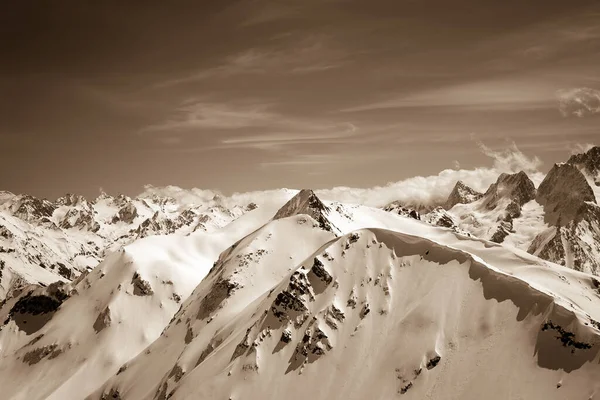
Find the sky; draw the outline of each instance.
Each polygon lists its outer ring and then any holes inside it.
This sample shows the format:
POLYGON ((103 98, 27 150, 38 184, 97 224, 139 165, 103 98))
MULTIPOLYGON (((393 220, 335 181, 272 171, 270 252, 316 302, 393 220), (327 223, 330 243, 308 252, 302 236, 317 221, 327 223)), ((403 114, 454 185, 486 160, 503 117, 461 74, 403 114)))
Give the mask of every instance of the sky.
POLYGON ((135 195, 147 185, 213 189, 227 194, 284 187, 324 189, 342 186, 366 188, 446 171, 492 167, 497 160, 489 154, 517 147, 522 154, 539 159, 540 169, 549 169, 554 162, 565 161, 576 148, 600 142, 600 5, 596 0, 551 1, 433 0, 257 0, 147 1, 143 2, 59 0, 23 0, 4 5, 0 18, 0 189, 54 199, 68 191, 92 197, 102 191, 135 195))

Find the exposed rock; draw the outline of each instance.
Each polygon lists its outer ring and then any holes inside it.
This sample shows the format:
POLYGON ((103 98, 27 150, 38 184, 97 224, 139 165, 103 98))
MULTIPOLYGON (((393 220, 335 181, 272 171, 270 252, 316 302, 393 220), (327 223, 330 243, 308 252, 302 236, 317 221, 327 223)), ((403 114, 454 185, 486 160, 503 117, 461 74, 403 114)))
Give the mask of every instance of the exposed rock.
POLYGON ((567 331, 560 326, 555 324, 551 321, 547 321, 549 322, 544 323, 541 330, 543 331, 552 330, 556 331, 560 335, 555 338, 562 342, 563 346, 568 347, 572 347, 576 349, 582 349, 584 350, 589 349, 593 346, 588 343, 577 341, 574 333, 567 331))
POLYGON ((148 296, 154 293, 150 284, 150 283, 142 279, 140 275, 136 271, 132 278, 133 290, 133 294, 137 296, 148 296))
POLYGON ((454 187, 449 196, 443 207, 447 210, 451 209, 453 207, 457 204, 468 204, 478 200, 484 195, 478 192, 466 185, 466 184, 459 180, 454 187))
POLYGON ((385 211, 395 213, 402 216, 419 220, 421 219, 419 212, 411 208, 407 207, 396 201, 389 204, 382 209, 385 211))
POLYGON ((427 362, 426 367, 429 371, 430 370, 434 368, 438 365, 441 360, 441 357, 439 356, 435 356, 427 362))
POLYGON ((58 271, 60 275, 67 279, 73 279, 73 272, 71 269, 67 268, 65 264, 59 262, 57 263, 58 269, 58 271))
POLYGON ((53 345, 48 345, 31 351, 27 353, 23 356, 23 362, 31 365, 36 364, 42 360, 42 359, 47 358, 51 359, 55 358, 62 353, 62 350, 58 348, 58 344, 51 344, 53 345))
POLYGON ((71 206, 69 207, 82 205, 89 208, 89 204, 86 199, 82 196, 73 194, 71 193, 67 193, 66 195, 57 199, 56 204, 60 206, 71 206))
POLYGON ((51 217, 56 207, 52 203, 47 200, 41 200, 32 196, 24 195, 20 195, 15 198, 11 207, 14 215, 26 221, 32 222, 40 219, 43 217, 51 217))
POLYGON ((496 182, 490 186, 483 196, 484 200, 483 204, 488 209, 493 209, 497 207, 501 199, 508 199, 514 201, 519 207, 536 198, 536 191, 534 183, 529 178, 525 172, 522 171, 515 174, 508 174, 504 173, 499 176, 496 182))
POLYGON ((330 211, 315 194, 312 190, 307 189, 303 189, 283 206, 278 211, 274 217, 274 219, 279 219, 302 214, 308 215, 318 222, 321 228, 328 231, 333 232, 333 226, 328 220, 326 216, 330 211))
POLYGON ((9 229, 4 226, 0 225, 0 237, 2 237, 6 239, 11 239, 15 236, 14 235, 9 229))
POLYGON ((575 166, 589 175, 593 180, 596 186, 600 186, 600 146, 595 146, 586 152, 586 153, 574 155, 570 157, 567 163, 575 166))
POLYGON ((423 220, 433 225, 442 227, 451 228, 456 228, 456 224, 452 216, 441 207, 437 207, 429 213, 424 216, 423 220))
POLYGON ((327 271, 324 267, 323 263, 317 258, 314 258, 313 265, 310 271, 307 275, 309 281, 316 293, 320 293, 325 290, 326 287, 331 284, 333 279, 331 275, 327 271))
POLYGON ((227 280, 218 280, 213 286, 211 290, 206 297, 204 297, 200 303, 198 312, 197 319, 203 319, 207 318, 220 307, 221 303, 228 299, 239 286, 237 283, 227 280))
POLYGON ((119 220, 122 221, 126 223, 132 223, 134 220, 138 215, 137 209, 133 204, 129 203, 125 205, 119 210, 118 215, 118 219, 112 221, 115 222, 119 220))
POLYGON ((555 164, 540 185, 537 193, 536 200, 544 207, 545 215, 545 220, 548 224, 556 226, 563 226, 574 220, 577 216, 585 202, 595 202, 595 198, 594 193, 584 176, 577 168, 570 164, 555 164))
POLYGON ((108 393, 103 393, 101 399, 102 400, 122 400, 122 398, 118 390, 113 388, 112 387, 108 393))
POLYGON ((503 221, 498 225, 497 229, 492 236, 491 235, 490 241, 497 243, 502 243, 512 230, 513 227, 512 222, 503 221))
POLYGON ((576 270, 600 275, 600 228, 600 206, 593 203, 588 202, 583 204, 576 213, 576 218, 565 226, 553 227, 537 235, 527 251, 539 257, 576 270))
POLYGON ((111 322, 110 308, 106 307, 98 316, 93 326, 93 327, 97 334, 107 327, 110 326, 111 322))

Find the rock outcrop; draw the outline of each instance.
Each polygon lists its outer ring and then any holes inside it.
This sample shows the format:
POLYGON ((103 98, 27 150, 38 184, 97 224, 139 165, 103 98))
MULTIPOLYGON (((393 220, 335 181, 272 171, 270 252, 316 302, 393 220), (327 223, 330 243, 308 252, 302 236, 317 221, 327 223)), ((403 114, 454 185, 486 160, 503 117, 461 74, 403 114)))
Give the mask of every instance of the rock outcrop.
POLYGON ((585 202, 595 202, 595 198, 594 193, 584 176, 576 167, 568 163, 555 164, 539 187, 536 199, 544 208, 545 214, 545 219, 548 224, 555 226, 563 226, 574 220, 581 213, 581 209, 585 202))
POLYGON ((453 207, 457 204, 468 204, 478 200, 484 195, 476 191, 468 186, 463 182, 459 180, 454 187, 449 196, 443 207, 447 210, 451 209, 453 207))
POLYGON ((325 230, 332 232, 337 230, 327 218, 327 216, 331 211, 316 195, 311 189, 302 189, 300 192, 280 208, 274 217, 274 219, 280 219, 289 217, 295 215, 305 214, 308 215, 318 222, 320 227, 325 230))

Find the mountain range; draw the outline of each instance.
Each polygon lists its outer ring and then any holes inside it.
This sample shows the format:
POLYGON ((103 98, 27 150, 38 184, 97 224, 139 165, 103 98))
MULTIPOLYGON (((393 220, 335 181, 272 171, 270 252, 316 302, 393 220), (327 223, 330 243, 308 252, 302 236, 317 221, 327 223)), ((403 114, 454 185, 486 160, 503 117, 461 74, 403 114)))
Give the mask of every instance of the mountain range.
POLYGON ((379 208, 322 199, 309 189, 274 191, 267 202, 231 203, 217 197, 204 204, 184 204, 167 196, 114 197, 104 194, 92 201, 71 194, 52 202, 6 192, 0 193, 0 385, 3 399, 231 399, 479 399, 593 399, 600 388, 600 172, 600 146, 553 166, 538 186, 523 172, 502 174, 483 194, 458 181, 445 202, 424 207, 394 202, 379 208))

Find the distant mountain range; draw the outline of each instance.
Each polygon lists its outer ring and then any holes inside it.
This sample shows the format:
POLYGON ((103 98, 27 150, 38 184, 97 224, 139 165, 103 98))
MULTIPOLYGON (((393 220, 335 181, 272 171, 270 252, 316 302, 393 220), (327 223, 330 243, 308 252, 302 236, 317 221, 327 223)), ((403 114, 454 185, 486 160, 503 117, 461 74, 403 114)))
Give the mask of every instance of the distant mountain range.
POLYGON ((104 193, 91 202, 81 196, 69 194, 54 201, 42 200, 26 195, 17 195, 7 192, 0 192, 0 298, 25 283, 36 283, 47 285, 58 280, 67 282, 96 266, 111 251, 117 250, 137 239, 153 235, 186 235, 196 231, 210 232, 227 224, 256 205, 248 204, 225 208, 217 197, 207 204, 180 204, 173 198, 154 196, 133 199, 122 195, 113 197, 104 193))
POLYGON ((3 300, 0 304, 0 386, 3 399, 165 400, 170 399, 467 399, 591 399, 600 389, 600 264, 599 195, 600 147, 555 165, 537 188, 526 173, 502 174, 483 194, 458 181, 444 203, 425 209, 394 202, 381 208, 323 200, 310 189, 274 191, 267 203, 224 205, 218 197, 205 204, 181 204, 169 197, 149 196, 135 199, 102 195, 93 201, 70 195, 53 202, 7 193, 0 194, 0 234, 3 300))

